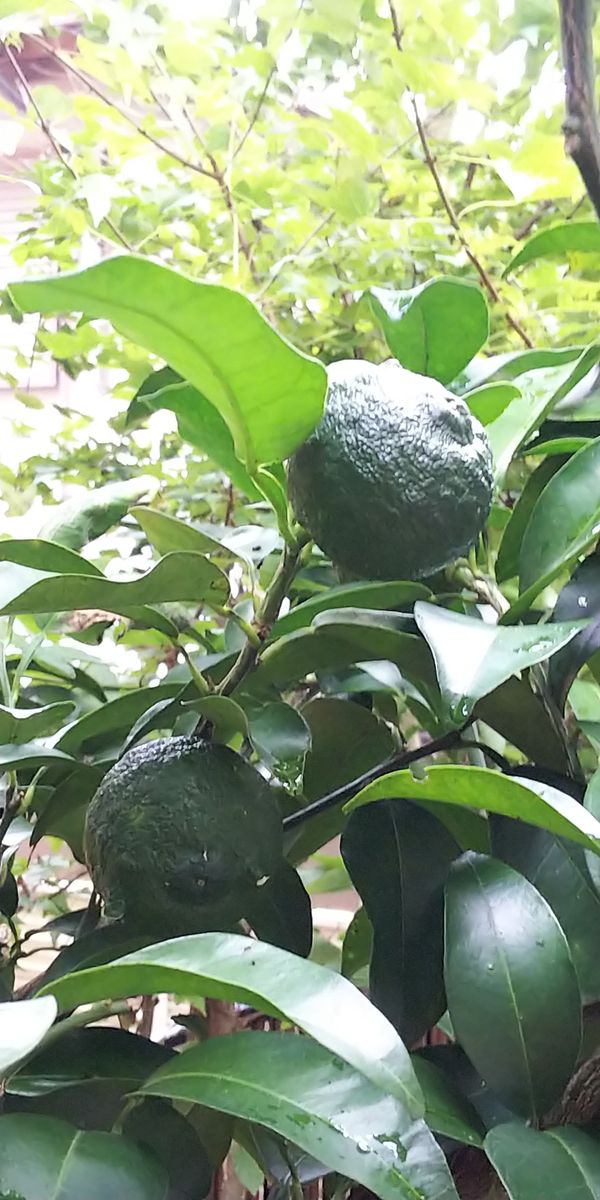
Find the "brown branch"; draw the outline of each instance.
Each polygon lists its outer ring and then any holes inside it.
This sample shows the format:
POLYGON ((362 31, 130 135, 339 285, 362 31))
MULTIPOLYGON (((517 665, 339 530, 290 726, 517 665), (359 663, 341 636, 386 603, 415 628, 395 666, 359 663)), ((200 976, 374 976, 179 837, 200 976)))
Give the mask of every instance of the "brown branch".
POLYGON ((400 26, 396 8, 395 10, 394 0, 388 0, 388 4, 392 26, 394 40, 398 51, 402 52, 403 31, 400 26))
POLYGON ((595 96, 595 78, 592 31, 593 27, 593 13, 591 0, 559 0, 562 52, 565 82, 565 101, 566 113, 563 129, 565 136, 565 149, 576 165, 597 215, 600 220, 600 137, 595 96))
MULTIPOLYGON (((425 128, 420 116, 415 95, 411 94, 411 102, 418 134, 426 162, 432 176, 440 200, 445 210, 451 225, 468 259, 477 272, 483 286, 493 302, 501 302, 501 296, 494 282, 467 240, 453 206, 447 194, 430 147, 425 128)), ((505 312, 505 320, 528 348, 533 348, 533 342, 516 318, 509 312, 505 312)))
MULTIPOLYGON (((16 57, 11 48, 6 42, 2 42, 3 48, 37 118, 40 127, 60 162, 73 179, 77 181, 78 177, 40 109, 34 97, 33 93, 16 57)), ((106 216, 103 221, 124 248, 132 253, 132 248, 110 217, 106 216)))
POLYGON ((213 172, 208 170, 200 164, 188 159, 144 129, 131 114, 124 109, 93 83, 87 75, 80 71, 67 59, 58 54, 51 46, 34 35, 30 35, 32 40, 42 48, 76 78, 94 95, 101 100, 110 108, 115 111, 136 130, 138 134, 155 146, 159 151, 190 170, 214 181, 216 177, 213 172))

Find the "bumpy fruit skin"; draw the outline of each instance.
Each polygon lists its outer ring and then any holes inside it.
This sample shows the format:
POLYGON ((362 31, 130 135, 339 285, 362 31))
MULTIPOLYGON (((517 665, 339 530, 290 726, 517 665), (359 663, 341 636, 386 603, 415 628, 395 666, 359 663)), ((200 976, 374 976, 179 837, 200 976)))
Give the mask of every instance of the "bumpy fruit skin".
POLYGON ((95 888, 104 899, 106 916, 166 936, 215 928, 241 917, 245 894, 281 866, 283 851, 281 815, 265 781, 252 766, 227 747, 180 736, 148 742, 128 752, 106 775, 88 807, 85 835, 86 859, 95 888))
POLYGON ((465 554, 475 542, 489 513, 492 496, 492 456, 486 434, 463 400, 448 392, 439 382, 403 369, 394 359, 377 366, 357 359, 335 363, 328 369, 329 386, 324 417, 316 430, 291 458, 288 467, 289 494, 295 515, 334 564, 356 577, 380 579, 415 579, 431 575, 465 554))

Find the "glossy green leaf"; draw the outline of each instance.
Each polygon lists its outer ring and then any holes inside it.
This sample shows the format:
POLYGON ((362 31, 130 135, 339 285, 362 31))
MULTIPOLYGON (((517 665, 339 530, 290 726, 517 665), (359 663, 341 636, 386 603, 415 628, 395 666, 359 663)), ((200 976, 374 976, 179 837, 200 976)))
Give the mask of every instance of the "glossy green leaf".
MULTIPOLYGON (((316 697, 301 710, 311 732, 312 744, 305 761, 303 781, 303 792, 307 801, 311 802, 349 782, 386 759, 392 753, 393 744, 389 729, 366 708, 354 702, 338 698, 316 697)), ((346 820, 340 805, 306 822, 296 830, 290 830, 285 839, 287 857, 295 863, 301 863, 340 832, 346 820)))
POLYGON ((148 540, 161 556, 177 551, 200 553, 219 559, 228 565, 236 561, 236 555, 219 541, 186 521, 180 520, 168 514, 148 507, 134 506, 130 511, 144 531, 148 540))
POLYGON ((105 704, 83 715, 66 730, 56 744, 59 749, 72 754, 78 753, 89 754, 100 744, 124 733, 153 705, 160 700, 176 696, 181 689, 179 685, 170 683, 162 683, 155 687, 141 688, 128 692, 105 704))
POLYGON ((104 533, 125 516, 131 505, 144 499, 152 499, 159 487, 159 482, 154 476, 142 476, 137 478, 108 484, 90 490, 83 496, 75 497, 53 508, 40 530, 40 538, 65 546, 77 551, 104 533))
POLYGON ((589 444, 591 437, 575 436, 570 437, 554 438, 547 441, 541 441, 529 447, 523 448, 523 454, 529 457, 544 456, 560 456, 569 455, 575 453, 589 444))
POLYGON ((405 368, 447 383, 461 371, 486 341, 489 329, 489 316, 485 298, 478 286, 468 281, 446 277, 429 280, 413 289, 402 291, 373 287, 365 293, 373 315, 381 330, 391 352, 405 368))
POLYGON ((529 477, 512 511, 510 519, 504 531, 495 567, 496 579, 501 583, 518 575, 520 550, 524 534, 536 503, 543 490, 562 464, 555 458, 550 458, 542 462, 539 466, 529 477))
POLYGON ((542 230, 531 237, 513 258, 505 269, 505 275, 528 263, 547 257, 556 257, 567 258, 570 252, 597 254, 600 249, 600 231, 597 222, 577 222, 565 221, 542 230))
POLYGON ((53 997, 48 996, 31 1000, 15 1001, 0 1005, 0 1077, 4 1078, 11 1068, 34 1049, 38 1045, 53 1023, 57 1014, 57 1004, 53 997))
POLYGON ((372 1082, 402 1099, 417 1116, 423 1108, 405 1047, 388 1021, 348 981, 313 962, 307 962, 271 945, 232 934, 209 933, 180 938, 141 950, 106 965, 57 980, 48 986, 63 1010, 98 999, 171 991, 181 995, 207 994, 218 999, 242 1001, 286 1017, 370 1078, 372 1082), (360 1044, 356 1042, 355 1029, 361 1028, 360 1044))
POLYGON ((548 682, 559 708, 563 711, 569 691, 579 671, 592 657, 600 647, 600 556, 592 554, 578 565, 570 579, 560 592, 553 613, 553 621, 562 621, 572 619, 584 613, 588 620, 584 629, 550 660, 548 673, 548 682))
POLYGON ((418 1053, 414 1053, 411 1059, 425 1099, 426 1120, 429 1126, 435 1133, 469 1145, 482 1146, 485 1127, 474 1107, 453 1082, 441 1069, 418 1053))
POLYGON ((163 359, 193 385, 219 410, 233 437, 237 456, 252 473, 256 465, 288 457, 313 429, 321 416, 326 388, 326 374, 320 363, 298 352, 280 337, 245 296, 220 286, 199 283, 149 259, 118 255, 78 272, 12 284, 11 295, 22 311, 48 314, 75 311, 111 321, 120 333, 163 359))
POLYGON ((184 710, 193 710, 210 723, 213 728, 213 735, 217 741, 228 742, 237 734, 248 735, 248 723, 246 713, 236 702, 229 697, 210 695, 184 702, 184 710))
POLYGON ((390 609, 398 607, 409 608, 416 600, 429 598, 431 594, 430 590, 422 584, 414 582, 376 582, 372 583, 346 584, 327 589, 293 608, 284 616, 278 619, 273 629, 273 636, 278 637, 309 626, 317 615, 328 610, 348 608, 361 609, 390 609))
POLYGON ((450 721, 461 726, 471 713, 476 702, 496 688, 512 675, 548 658, 551 654, 565 646, 583 627, 581 622, 572 622, 523 627, 503 627, 419 601, 415 606, 415 621, 433 652, 440 688, 450 721))
POLYGON ((402 798, 431 803, 451 804, 485 810, 520 819, 562 837, 567 837, 599 855, 600 851, 600 823, 580 804, 571 797, 550 786, 536 785, 542 794, 530 790, 525 779, 520 783, 498 772, 481 767, 444 765, 428 767, 425 772, 417 777, 408 770, 393 772, 368 785, 346 804, 345 811, 351 811, 364 804, 383 799, 402 798))
POLYGON ((307 957, 311 949, 313 934, 312 907, 310 897, 297 871, 288 863, 284 861, 280 869, 272 874, 266 882, 259 887, 252 889, 244 908, 244 916, 259 939, 300 956, 307 957))
POLYGON ((521 397, 521 391, 516 385, 509 382, 494 382, 486 384, 467 393, 463 397, 473 415, 485 426, 496 420, 513 400, 521 397))
POLYGON ((498 860, 472 854, 453 866, 446 890, 445 977, 449 1013, 459 1042, 490 1087, 510 1109, 529 1119, 539 1119, 560 1096, 576 1065, 581 1035, 581 997, 566 938, 548 904, 525 878, 498 860))
POLYGON ((30 743, 0 745, 0 770, 2 771, 44 767, 56 764, 73 764, 74 761, 71 756, 57 749, 43 746, 35 742, 30 743))
POLYGON ((94 564, 73 550, 38 538, 33 539, 7 539, 0 542, 0 562, 10 562, 36 570, 59 574, 102 576, 100 569, 94 564))
POLYGON ((78 1200, 106 1200, 110 1196, 118 1196, 120 1200, 168 1200, 168 1183, 166 1175, 155 1158, 141 1151, 133 1142, 112 1133, 79 1130, 65 1121, 56 1118, 19 1113, 0 1116, 0 1192, 13 1194, 23 1200, 78 1200))
POLYGON ((519 559, 519 578, 520 596, 505 619, 513 620, 525 611, 536 597, 568 564, 572 562, 592 544, 600 531, 600 503, 597 498, 593 482, 600 467, 600 439, 596 439, 581 450, 564 464, 549 482, 537 501, 523 537, 519 559))
POLYGON ((0 564, 0 614, 8 615, 62 612, 78 609, 101 609, 126 615, 138 613, 158 629, 164 626, 170 632, 173 628, 170 621, 144 606, 176 601, 199 603, 203 600, 223 603, 228 594, 227 577, 209 559, 198 554, 172 553, 162 559, 144 575, 128 582, 115 582, 107 578, 53 574, 10 563, 0 564))
POLYGON ((199 449, 226 474, 234 485, 244 494, 254 501, 260 498, 260 493, 243 465, 236 456, 232 434, 222 415, 209 399, 169 367, 164 367, 152 373, 144 382, 129 406, 126 421, 127 427, 135 426, 153 412, 162 409, 170 410, 176 415, 179 434, 182 439, 199 449))
POLYGON ((543 1196, 544 1200, 596 1200, 600 1192, 600 1144, 594 1135, 571 1125, 539 1132, 517 1123, 502 1124, 490 1131, 485 1140, 485 1150, 506 1189, 510 1200, 535 1200, 543 1196))
MULTIPOLYGON (((175 1052, 145 1037, 114 1028, 88 1027, 66 1031, 33 1056, 29 1062, 10 1077, 6 1089, 10 1094, 33 1097, 48 1094, 69 1086, 86 1086, 94 1081, 109 1080, 124 1090, 133 1090, 153 1071, 170 1060, 175 1052)), ((44 998, 28 1003, 43 1004, 44 998)))
POLYGON ((287 764, 297 764, 298 774, 302 769, 304 758, 311 745, 311 735, 309 727, 300 712, 288 704, 281 702, 273 702, 260 709, 250 717, 248 728, 250 740, 254 748, 268 766, 275 767, 287 764))
POLYGON ((76 706, 73 702, 65 701, 34 709, 8 707, 0 704, 0 743, 21 742, 49 735, 59 730, 76 706))
POLYGON ((443 977, 443 905, 444 887, 451 863, 461 851, 443 824, 428 812, 407 801, 384 800, 355 811, 351 816, 342 834, 341 849, 344 862, 373 927, 373 946, 370 969, 370 993, 372 1001, 389 1019, 410 1047, 441 1017, 446 1007, 443 977))
MULTIPOLYGON (((600 769, 597 769, 592 776, 588 783, 584 798, 584 807, 587 812, 600 822, 600 769)), ((592 852, 586 852, 586 861, 590 875, 599 894, 600 894, 600 858, 592 852)))
POLYGON ((565 934, 577 974, 582 1000, 586 1005, 600 1000, 600 897, 596 891, 586 864, 586 852, 571 841, 561 839, 519 821, 495 816, 490 820, 492 853, 526 877, 550 905, 565 934))
POLYGON ((584 377, 600 359, 600 346, 593 345, 584 350, 575 362, 569 361, 560 366, 540 368, 519 377, 520 398, 513 400, 499 417, 485 428, 494 454, 496 483, 502 486, 509 465, 517 451, 540 425, 543 419, 584 377))
POLYGON ((272 1032, 268 1033, 238 1033, 225 1038, 215 1038, 189 1050, 174 1063, 156 1072, 145 1084, 142 1092, 206 1105, 266 1126, 339 1172, 363 1184, 383 1200, 449 1200, 456 1195, 444 1158, 424 1123, 410 1116, 394 1096, 386 1095, 332 1053, 308 1039, 272 1032))

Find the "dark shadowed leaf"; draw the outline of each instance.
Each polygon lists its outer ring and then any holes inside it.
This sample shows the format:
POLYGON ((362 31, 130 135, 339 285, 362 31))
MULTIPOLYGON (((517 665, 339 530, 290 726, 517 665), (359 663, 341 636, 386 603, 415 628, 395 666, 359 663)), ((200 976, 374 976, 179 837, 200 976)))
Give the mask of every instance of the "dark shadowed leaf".
POLYGON ((354 914, 345 934, 342 949, 342 962, 341 966, 342 974, 350 979, 370 963, 373 945, 373 928, 364 907, 362 905, 354 914))
POLYGON ((562 621, 576 619, 582 615, 590 620, 583 630, 553 657, 549 665, 548 681, 557 703, 563 711, 570 688, 580 669, 600 647, 600 556, 594 553, 580 564, 559 594, 552 617, 553 621, 562 621))
POLYGON ((485 1150, 506 1189, 510 1200, 537 1200, 542 1197, 546 1200, 596 1200, 600 1192, 600 1144, 594 1135, 572 1126, 539 1132, 516 1122, 498 1126, 489 1132, 485 1141, 485 1150))
POLYGON ((212 1167, 200 1136, 190 1121, 169 1103, 154 1097, 148 1097, 140 1104, 136 1104, 123 1123, 123 1134, 160 1162, 168 1177, 169 1185, 166 1200, 201 1200, 208 1193, 212 1178, 212 1167))
POLYGON ((512 259, 504 271, 505 275, 530 262, 546 257, 556 257, 567 258, 571 252, 597 254, 600 249, 600 229, 597 222, 573 222, 567 221, 556 224, 533 235, 512 259))
POLYGON ((513 676, 487 696, 482 698, 475 707, 473 715, 490 726, 523 752, 531 761, 562 773, 569 769, 564 746, 549 718, 543 703, 532 691, 525 677, 519 678, 513 676))
POLYGON ((292 763, 297 765, 297 773, 301 772, 305 755, 310 748, 311 740, 310 730, 301 713, 290 705, 282 702, 273 702, 260 709, 250 717, 248 725, 250 741, 267 766, 276 767, 292 763))
POLYGON ((477 285, 464 280, 445 277, 430 280, 412 289, 402 291, 373 287, 365 293, 373 315, 381 330, 391 352, 406 369, 449 383, 467 364, 488 338, 489 316, 485 298, 477 285))
POLYGON ((418 1115, 423 1106, 407 1052, 388 1020, 348 981, 323 967, 268 944, 233 934, 208 933, 175 939, 145 948, 114 962, 46 984, 64 1010, 97 999, 114 998, 143 993, 172 992, 197 996, 202 993, 218 999, 243 1001, 278 1015, 283 1015, 348 1062, 378 1086, 400 1098, 418 1115), (361 1041, 356 1041, 356 1028, 361 1028, 361 1041))
POLYGON ((199 283, 147 258, 118 255, 81 271, 13 284, 11 294, 21 310, 46 314, 70 311, 82 312, 87 316, 110 320, 118 332, 163 359, 204 395, 219 410, 233 437, 236 455, 252 473, 257 463, 268 463, 288 457, 320 420, 326 389, 326 374, 321 364, 297 351, 275 332, 247 297, 221 286, 199 283))
POLYGON ((0 1191, 4 1194, 12 1192, 22 1200, 77 1200, 105 1200, 112 1195, 122 1200, 168 1200, 168 1182, 165 1172, 155 1157, 143 1152, 131 1141, 116 1134, 94 1131, 82 1131, 60 1119, 24 1114, 0 1116, 0 1191))
POLYGON ((259 887, 252 889, 244 908, 245 917, 257 936, 262 940, 304 957, 310 953, 313 932, 311 900, 297 871, 284 861, 281 868, 259 887))
POLYGON ((373 928, 373 948, 370 970, 370 998, 392 1022, 406 1043, 411 1046, 440 1018, 446 1007, 443 977, 443 904, 444 888, 450 865, 460 850, 444 825, 428 812, 405 800, 384 800, 353 812, 342 835, 341 852, 348 872, 360 896, 373 928))
MULTIPOLYGON (((168 1061, 175 1052, 144 1037, 115 1028, 92 1027, 71 1030, 62 1034, 29 1060, 26 1066, 12 1075, 7 1085, 8 1093, 26 1096, 39 1096, 75 1085, 85 1085, 94 1081, 111 1080, 124 1090, 133 1090, 153 1071, 168 1061)), ((40 999, 32 1003, 43 1003, 40 999)))
POLYGON ((449 1011, 458 1040, 491 1088, 508 1107, 527 1118, 536 1119, 543 1115, 561 1095, 577 1061, 581 1032, 581 998, 565 935, 547 903, 530 883, 510 867, 486 856, 470 855, 452 868, 446 891, 445 979, 449 1011))
POLYGON ((124 733, 151 707, 161 700, 176 696, 181 688, 176 684, 162 683, 155 687, 141 688, 128 692, 82 716, 65 731, 57 743, 57 747, 69 753, 89 754, 106 740, 111 741, 117 736, 124 733))
POLYGON ((417 1195, 429 1200, 450 1200, 456 1196, 443 1156, 423 1122, 412 1119, 396 1098, 385 1094, 327 1050, 308 1039, 273 1033, 237 1033, 229 1037, 212 1039, 193 1049, 146 1081, 143 1092, 204 1104, 259 1123, 297 1144, 309 1154, 322 1160, 328 1167, 360 1182, 384 1200, 416 1200, 417 1195))
POLYGON ((567 939, 575 968, 583 1001, 588 1005, 600 999, 600 897, 596 891, 586 864, 586 852, 571 841, 561 839, 519 821, 492 815, 490 819, 492 853, 526 877, 547 901, 560 924, 567 939))

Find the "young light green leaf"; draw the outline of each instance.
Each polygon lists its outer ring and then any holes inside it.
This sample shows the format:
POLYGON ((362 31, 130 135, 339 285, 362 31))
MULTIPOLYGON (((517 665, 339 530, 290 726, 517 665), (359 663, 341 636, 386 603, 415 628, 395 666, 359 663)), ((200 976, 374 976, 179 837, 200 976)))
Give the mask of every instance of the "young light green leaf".
POLYGON ((600 1145, 593 1134, 573 1126, 559 1127, 540 1132, 519 1123, 513 1122, 497 1126, 488 1133, 484 1145, 487 1155, 502 1181, 510 1200, 536 1200, 543 1196, 545 1200, 596 1200, 600 1192, 600 1145))
POLYGON ((600 855, 600 822, 573 798, 552 787, 536 783, 536 791, 532 791, 526 779, 519 783, 514 779, 487 768, 443 765, 428 767, 423 777, 416 777, 408 770, 390 773, 375 781, 360 791, 345 807, 345 811, 352 811, 360 805, 387 798, 405 798, 427 803, 452 805, 495 812, 522 820, 562 837, 567 837, 595 853, 600 855))
POLYGON ((321 364, 299 352, 277 334, 246 296, 218 285, 202 284, 144 257, 117 255, 81 271, 13 284, 9 291, 23 312, 58 313, 77 310, 89 317, 110 320, 121 334, 162 358, 195 387, 219 410, 233 437, 237 456, 252 473, 257 465, 287 458, 313 429, 320 419, 326 392, 326 374, 321 364))
POLYGON ((4 1078, 11 1069, 37 1046, 52 1025, 57 1015, 57 1004, 53 997, 47 996, 29 1000, 15 1001, 0 1005, 0 1078, 4 1078))
POLYGON ((405 368, 447 383, 457 376, 488 338, 489 316, 486 301, 478 286, 468 281, 446 277, 429 280, 413 289, 402 291, 373 287, 365 293, 373 315, 381 330, 391 352, 405 368))
POLYGON ((468 718, 478 700, 487 695, 512 675, 548 658, 551 654, 565 646, 584 626, 584 622, 571 622, 521 627, 499 626, 421 601, 415 604, 415 620, 433 653, 440 688, 450 721, 460 726, 468 718))
POLYGON ((468 855, 453 866, 446 888, 445 979, 449 1013, 458 1040, 493 1092, 513 1111, 528 1119, 538 1120, 561 1095, 576 1065, 581 1035, 581 997, 566 938, 552 910, 528 880, 503 863, 484 855, 468 855), (548 1045, 553 1045, 553 1054, 548 1056, 548 1045))
POLYGON ((465 393, 463 397, 473 415, 485 426, 495 421, 504 411, 512 401, 521 397, 521 391, 516 385, 509 382, 493 382, 481 386, 469 392, 465 393))
POLYGON ((424 1122, 409 1115, 395 1096, 387 1095, 329 1051, 309 1039, 281 1033, 242 1033, 209 1040, 191 1049, 151 1076, 142 1089, 142 1093, 202 1104, 263 1125, 296 1144, 330 1168, 362 1184, 383 1200, 455 1200, 456 1194, 445 1160, 424 1122))
POLYGON ((597 254, 600 250, 600 229, 597 222, 575 222, 567 221, 556 224, 533 235, 513 258, 505 269, 504 276, 524 265, 542 258, 559 256, 568 259, 570 252, 597 254))
POLYGON ((46 986, 56 997, 63 1011, 93 1000, 170 991, 190 995, 207 994, 218 999, 244 1001, 286 1017, 334 1053, 341 1056, 376 1085, 400 1098, 416 1116, 422 1114, 422 1101, 406 1049, 388 1020, 348 981, 313 962, 308 962, 275 947, 234 934, 209 933, 179 938, 137 951, 109 964, 64 977, 46 986), (356 1028, 361 1028, 361 1040, 356 1039, 356 1028))

